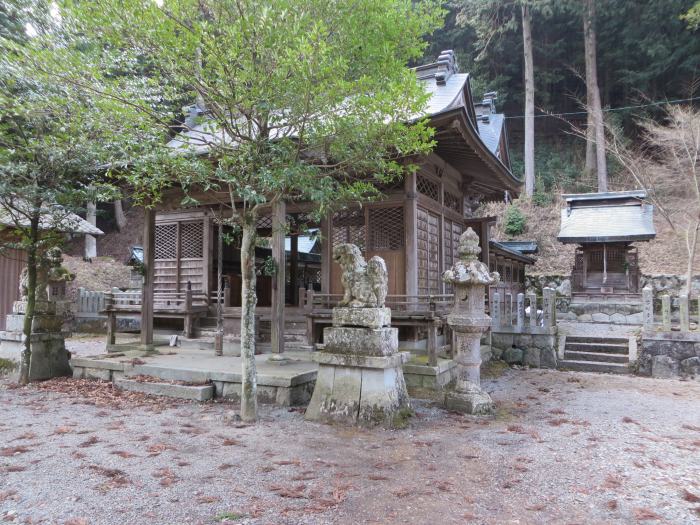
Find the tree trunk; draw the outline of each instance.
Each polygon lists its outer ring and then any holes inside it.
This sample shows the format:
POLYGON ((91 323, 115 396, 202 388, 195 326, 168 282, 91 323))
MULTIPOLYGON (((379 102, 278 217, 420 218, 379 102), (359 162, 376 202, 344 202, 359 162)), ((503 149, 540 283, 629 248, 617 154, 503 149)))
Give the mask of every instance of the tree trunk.
POLYGON ((244 218, 242 229, 241 252, 242 301, 241 326, 241 347, 242 369, 241 404, 241 417, 243 421, 254 422, 257 418, 257 394, 255 354, 256 343, 255 314, 257 300, 256 291, 255 250, 256 223, 254 215, 244 218))
POLYGON ((23 327, 23 333, 24 337, 22 354, 20 360, 19 383, 25 385, 29 383, 30 377, 31 351, 31 342, 32 328, 36 303, 36 299, 37 277, 39 260, 37 251, 37 247, 39 240, 39 214, 35 214, 30 221, 30 243, 27 249, 27 302, 23 327))
POLYGON ((533 196, 535 185, 535 176, 534 135, 534 79, 533 54, 531 28, 531 15, 529 6, 522 4, 522 22, 524 61, 525 105, 524 167, 525 177, 525 192, 527 197, 533 196))
POLYGON ((697 247, 698 236, 700 228, 700 223, 696 222, 693 227, 692 231, 688 231, 686 242, 688 254, 686 274, 686 293, 690 298, 692 289, 693 266, 697 247))
POLYGON ((586 0, 586 10, 583 16, 587 95, 589 119, 593 124, 595 136, 596 165, 598 184, 598 191, 603 192, 608 190, 608 177, 607 172, 604 123, 597 77, 596 39, 595 24, 595 0, 586 0))
POLYGON ((116 223, 118 231, 122 231, 126 228, 127 224, 127 219, 123 208, 123 204, 121 199, 119 199, 114 201, 114 210, 116 223))
MULTIPOLYGON (((96 238, 92 235, 85 234, 85 250, 84 255, 86 259, 91 259, 97 256, 96 242, 96 238)), ((96 202, 88 202, 87 205, 86 218, 87 222, 96 227, 96 202)))
POLYGON ((589 96, 587 94, 587 112, 586 143, 585 174, 587 178, 596 174, 596 158, 595 135, 595 127, 591 112, 589 108, 591 107, 591 101, 589 96))

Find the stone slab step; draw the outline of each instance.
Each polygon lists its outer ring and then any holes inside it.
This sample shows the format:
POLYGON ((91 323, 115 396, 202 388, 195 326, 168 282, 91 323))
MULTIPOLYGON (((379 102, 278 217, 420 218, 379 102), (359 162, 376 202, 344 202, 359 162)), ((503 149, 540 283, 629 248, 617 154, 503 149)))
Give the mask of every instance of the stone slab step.
POLYGON ((629 359, 627 354, 594 352, 572 351, 565 349, 564 358, 568 360, 589 361, 611 363, 628 363, 629 359))
POLYGON ((204 385, 184 385, 168 383, 152 382, 144 382, 123 378, 117 378, 114 382, 116 386, 125 390, 186 400, 205 401, 212 399, 214 395, 214 385, 210 384, 204 385))
POLYGON ((628 337, 601 337, 583 336, 579 336, 567 335, 566 338, 567 344, 568 342, 577 343, 584 343, 607 344, 628 344, 628 337))
POLYGON ((629 348, 628 341, 619 344, 591 342, 570 342, 568 336, 565 345, 565 350, 570 351, 575 351, 611 354, 622 354, 627 355, 629 352, 629 348))
POLYGON ((613 363, 578 360, 571 360, 565 359, 559 361, 558 368, 576 371, 587 372, 622 374, 630 374, 629 366, 626 364, 613 363))

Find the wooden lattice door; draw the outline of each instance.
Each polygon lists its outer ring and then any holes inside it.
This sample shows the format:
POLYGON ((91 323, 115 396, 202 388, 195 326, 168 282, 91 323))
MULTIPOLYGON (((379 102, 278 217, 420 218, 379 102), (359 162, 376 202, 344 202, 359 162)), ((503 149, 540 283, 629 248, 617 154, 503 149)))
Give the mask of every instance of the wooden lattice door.
POLYGON ((441 238, 439 225, 440 221, 438 216, 424 209, 419 207, 417 211, 417 251, 418 259, 417 263, 418 273, 418 295, 438 294, 440 290, 440 279, 439 256, 440 240, 441 238))

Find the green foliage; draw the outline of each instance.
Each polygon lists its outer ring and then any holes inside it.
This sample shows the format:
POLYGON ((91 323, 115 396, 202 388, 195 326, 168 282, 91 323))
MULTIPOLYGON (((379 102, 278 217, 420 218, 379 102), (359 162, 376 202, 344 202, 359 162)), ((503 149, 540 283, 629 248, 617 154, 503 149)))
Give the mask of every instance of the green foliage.
POLYGON ((189 129, 200 125, 198 137, 180 144, 176 155, 160 141, 150 141, 150 154, 132 160, 124 177, 133 189, 136 202, 159 198, 164 188, 176 181, 184 187, 189 204, 196 204, 195 190, 228 192, 227 202, 239 201, 230 222, 244 224, 263 206, 276 199, 314 201, 320 214, 333 205, 377 194, 372 180, 389 180, 405 170, 398 158, 429 151, 432 145, 431 132, 422 121, 408 125, 420 111, 427 98, 406 63, 422 55, 424 45, 419 37, 438 27, 441 13, 434 1, 415 4, 407 0, 315 1, 276 0, 262 3, 255 0, 213 1, 176 0, 157 2, 99 0, 94 2, 68 2, 64 16, 70 26, 92 44, 87 68, 84 54, 77 67, 60 68, 76 54, 68 52, 68 60, 54 60, 54 68, 75 85, 96 86, 103 98, 113 101, 110 119, 132 118, 133 108, 172 135, 183 122, 182 116, 152 110, 152 88, 155 84, 169 99, 188 99, 206 110, 195 114, 190 107, 183 124, 189 129), (112 73, 148 63, 140 92, 137 85, 123 94, 127 76, 112 73))
POLYGON ((688 12, 681 16, 681 19, 685 20, 690 30, 697 30, 700 26, 700 1, 696 0, 695 4, 688 10, 688 12))
POLYGON ((542 207, 546 207, 552 203, 552 194, 537 191, 532 194, 532 203, 537 206, 542 207))
POLYGON ((524 233, 526 226, 526 219, 524 215, 518 207, 514 205, 510 205, 507 209, 504 216, 504 231, 507 235, 514 236, 524 233))

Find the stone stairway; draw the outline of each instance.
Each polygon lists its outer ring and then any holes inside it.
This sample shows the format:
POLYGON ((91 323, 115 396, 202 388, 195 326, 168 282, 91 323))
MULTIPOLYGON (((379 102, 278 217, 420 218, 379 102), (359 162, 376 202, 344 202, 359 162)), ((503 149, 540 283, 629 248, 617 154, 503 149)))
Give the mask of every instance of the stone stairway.
POLYGON ((629 338, 617 337, 567 336, 565 341, 564 352, 564 359, 559 359, 558 368, 578 371, 604 373, 629 374, 629 338))

